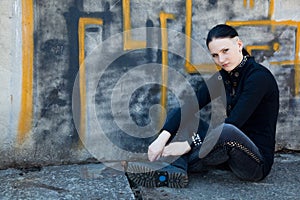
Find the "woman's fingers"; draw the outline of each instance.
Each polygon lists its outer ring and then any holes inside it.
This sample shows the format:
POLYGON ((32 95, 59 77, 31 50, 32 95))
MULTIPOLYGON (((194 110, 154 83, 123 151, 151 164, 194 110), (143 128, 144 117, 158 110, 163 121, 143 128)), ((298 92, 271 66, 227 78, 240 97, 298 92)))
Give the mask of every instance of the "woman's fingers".
POLYGON ((161 152, 159 152, 151 151, 153 150, 149 148, 148 151, 148 158, 150 162, 151 160, 151 162, 159 159, 161 155, 161 152))
POLYGON ((148 158, 150 161, 154 161, 159 159, 160 158, 167 140, 168 139, 168 135, 164 136, 163 134, 162 136, 158 137, 155 141, 150 144, 148 148, 148 158))
POLYGON ((170 143, 170 144, 164 147, 162 154, 163 157, 168 156, 179 156, 184 154, 190 151, 191 149, 191 148, 188 143, 189 142, 173 142, 175 143, 170 143))

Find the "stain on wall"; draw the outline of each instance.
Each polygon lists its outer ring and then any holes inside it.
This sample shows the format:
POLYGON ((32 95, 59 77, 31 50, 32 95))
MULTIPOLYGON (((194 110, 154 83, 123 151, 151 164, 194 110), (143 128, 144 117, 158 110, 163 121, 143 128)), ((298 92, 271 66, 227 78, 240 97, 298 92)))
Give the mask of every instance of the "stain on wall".
MULTIPOLYGON (((112 144, 128 153, 145 153, 148 145, 154 138, 165 117, 165 110, 154 107, 158 105, 170 111, 181 103, 178 94, 186 92, 185 84, 177 84, 176 92, 168 88, 177 80, 171 72, 175 71, 187 80, 195 91, 204 78, 208 76, 217 69, 206 55, 205 38, 208 30, 217 23, 226 23, 237 28, 248 50, 260 62, 269 68, 275 76, 280 88, 280 110, 277 133, 277 149, 285 148, 299 150, 300 111, 299 107, 300 77, 299 38, 300 19, 277 20, 276 9, 280 9, 279 4, 288 2, 256 0, 233 1, 219 0, 198 1, 194 0, 179 1, 105 0, 101 1, 89 0, 74 0, 58 1, 10 0, 11 4, 19 3, 22 10, 22 43, 19 47, 22 51, 22 84, 20 93, 21 105, 17 131, 12 133, 16 138, 16 143, 2 146, 1 168, 16 164, 53 164, 84 161, 93 157, 93 151, 86 146, 86 142, 96 130, 99 124, 104 133, 95 144, 103 160, 116 160, 132 158, 126 154, 112 155, 116 152, 104 152, 112 144), (134 81, 120 82, 130 72, 134 81), (145 74, 135 69, 140 66, 148 66, 145 74), (120 111, 113 113, 113 102, 117 102, 120 111), (119 55, 110 63, 103 65, 114 55, 119 55), (152 123, 156 125, 147 129, 141 129, 152 123), (157 63, 160 67, 159 72, 154 68, 157 63), (202 51, 198 52, 196 46, 201 47, 202 51), (139 129, 148 131, 135 133, 139 129), (114 96, 118 86, 118 96, 114 96), (147 71, 153 65, 153 71, 147 71), (144 85, 136 84, 145 81, 144 85), (103 70, 101 76, 97 73, 103 70), (181 38, 182 33, 187 37, 181 38), (130 114, 123 114, 124 110, 130 114), (133 125, 139 127, 134 130, 133 125), (93 118, 94 112, 97 120, 93 118), (12 153, 17 150, 18 154, 12 153)), ((209 118, 209 106, 203 114, 209 118)), ((299 6, 296 0, 294 6, 299 6)))

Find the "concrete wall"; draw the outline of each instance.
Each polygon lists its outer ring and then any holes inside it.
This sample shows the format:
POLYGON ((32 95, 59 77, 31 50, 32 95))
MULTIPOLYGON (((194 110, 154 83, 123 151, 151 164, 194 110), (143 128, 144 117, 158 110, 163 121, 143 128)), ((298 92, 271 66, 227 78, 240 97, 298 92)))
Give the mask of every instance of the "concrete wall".
POLYGON ((0 119, 0 169, 12 166, 57 164, 82 162, 96 158, 102 161, 132 159, 145 156, 145 151, 164 118, 165 113, 161 106, 171 109, 183 103, 178 97, 185 93, 189 93, 215 70, 205 46, 205 38, 208 30, 217 23, 226 23, 236 27, 250 52, 276 76, 280 90, 280 112, 277 129, 277 149, 300 150, 300 66, 300 35, 298 30, 300 27, 299 0, 230 0, 185 1, 175 0, 170 1, 114 0, 101 1, 91 0, 1 0, 0 5, 0 79, 2 80, 0 98, 1 121, 0 119), (162 84, 168 86, 170 90, 165 90, 162 84))

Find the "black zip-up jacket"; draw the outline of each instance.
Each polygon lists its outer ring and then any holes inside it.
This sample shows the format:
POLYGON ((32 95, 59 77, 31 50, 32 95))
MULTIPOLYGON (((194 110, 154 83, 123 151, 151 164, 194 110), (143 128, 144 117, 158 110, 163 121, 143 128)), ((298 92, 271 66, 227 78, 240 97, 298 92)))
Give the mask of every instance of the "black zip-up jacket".
MULTIPOLYGON (((200 110, 214 99, 220 96, 227 97, 222 99, 226 106, 226 114, 225 123, 234 125, 246 134, 254 143, 260 151, 264 159, 264 175, 266 176, 269 172, 273 163, 274 158, 275 142, 276 126, 279 108, 279 93, 277 84, 275 78, 269 70, 256 62, 253 57, 248 57, 248 58, 245 64, 237 67, 229 73, 222 69, 217 73, 216 73, 209 79, 196 92, 200 110)), ((168 117, 167 120, 162 129, 162 130, 166 130, 172 134, 172 138, 177 133, 181 118, 181 112, 179 108, 168 117)))

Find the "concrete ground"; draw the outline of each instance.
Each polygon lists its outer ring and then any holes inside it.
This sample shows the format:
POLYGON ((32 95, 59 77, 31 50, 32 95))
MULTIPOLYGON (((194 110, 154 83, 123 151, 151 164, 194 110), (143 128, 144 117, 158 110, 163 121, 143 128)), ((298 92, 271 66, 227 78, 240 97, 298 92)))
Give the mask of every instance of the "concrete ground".
POLYGON ((236 200, 240 199, 247 200, 265 199, 276 200, 293 200, 300 199, 300 153, 294 153, 288 154, 278 153, 275 158, 275 162, 270 175, 264 180, 258 183, 246 182, 238 180, 231 172, 223 170, 212 170, 206 173, 200 174, 189 174, 190 181, 188 187, 183 189, 161 188, 149 188, 139 187, 131 188, 125 175, 122 171, 117 171, 106 165, 102 164, 67 165, 63 166, 52 166, 40 168, 22 169, 23 170, 9 169, 0 171, 0 199, 62 199, 146 199, 150 200, 163 199, 201 199, 236 200))

